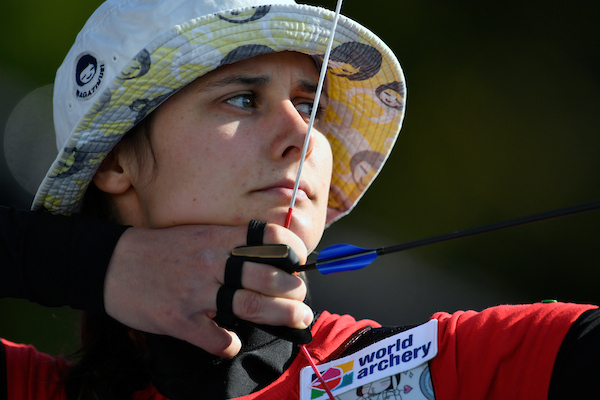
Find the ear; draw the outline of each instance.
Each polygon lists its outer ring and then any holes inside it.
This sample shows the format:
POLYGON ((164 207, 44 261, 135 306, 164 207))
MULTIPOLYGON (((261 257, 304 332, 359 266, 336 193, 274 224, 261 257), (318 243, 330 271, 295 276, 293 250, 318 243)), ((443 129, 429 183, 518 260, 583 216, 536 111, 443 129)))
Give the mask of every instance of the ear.
POLYGON ((94 184, 102 191, 111 194, 123 194, 132 186, 132 182, 130 178, 128 169, 122 163, 125 161, 122 153, 117 146, 111 151, 101 164, 93 179, 94 184))

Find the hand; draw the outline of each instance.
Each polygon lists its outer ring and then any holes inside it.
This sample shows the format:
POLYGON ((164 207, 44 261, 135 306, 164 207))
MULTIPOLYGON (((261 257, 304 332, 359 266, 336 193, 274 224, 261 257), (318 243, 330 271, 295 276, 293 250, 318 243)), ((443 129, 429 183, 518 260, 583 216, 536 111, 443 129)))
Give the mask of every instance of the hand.
MULTIPOLYGON (((213 320, 216 314, 216 300, 217 292, 223 283, 225 265, 231 250, 236 247, 246 245, 247 226, 232 227, 191 225, 160 229, 129 228, 121 237, 111 257, 104 284, 105 310, 111 317, 132 328, 151 333, 169 335, 191 343, 215 355, 226 358, 236 355, 241 347, 241 342, 235 333, 219 327, 213 320)), ((299 278, 268 265, 245 262, 242 273, 242 283, 243 289, 236 291, 233 301, 233 313, 240 318, 255 323, 304 329, 312 322, 314 312, 303 302, 307 291, 305 283, 299 278)), ((302 265, 306 262, 307 252, 303 242, 293 232, 274 224, 268 224, 263 239, 265 244, 287 243, 297 254, 302 265)))

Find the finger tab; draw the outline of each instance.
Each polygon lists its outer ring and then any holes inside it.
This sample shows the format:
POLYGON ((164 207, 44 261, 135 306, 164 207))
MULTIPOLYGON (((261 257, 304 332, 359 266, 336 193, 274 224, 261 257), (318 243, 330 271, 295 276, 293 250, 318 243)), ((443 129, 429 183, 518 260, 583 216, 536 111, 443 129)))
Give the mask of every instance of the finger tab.
POLYGON ((249 224, 247 236, 247 246, 258 246, 263 244, 263 240, 265 229, 266 229, 267 223, 255 220, 251 220, 249 224))
POLYGON ((224 312, 233 315, 233 298, 237 289, 227 286, 221 286, 218 291, 216 300, 218 313, 224 312))
POLYGON ((224 282, 225 286, 227 286, 238 289, 242 289, 242 271, 244 259, 231 256, 227 260, 225 269, 224 278, 224 282))
POLYGON ((238 247, 232 250, 232 256, 241 258, 245 260, 274 266, 286 272, 291 273, 295 272, 299 266, 299 260, 296 254, 289 246, 281 244, 275 244, 273 245, 249 246, 244 246, 238 247))

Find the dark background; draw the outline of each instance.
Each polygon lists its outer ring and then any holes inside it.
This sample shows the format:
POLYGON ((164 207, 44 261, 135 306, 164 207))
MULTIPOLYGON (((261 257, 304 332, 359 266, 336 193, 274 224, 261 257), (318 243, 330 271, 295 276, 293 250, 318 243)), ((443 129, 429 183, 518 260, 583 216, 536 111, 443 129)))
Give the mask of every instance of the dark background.
MULTIPOLYGON (((385 40, 398 56, 406 74, 408 90, 406 119, 398 143, 384 171, 353 213, 326 232, 324 244, 348 242, 365 247, 402 242, 599 199, 600 94, 599 2, 552 3, 537 1, 486 2, 347 0, 342 13, 364 24, 385 40)), ((600 303, 599 211, 430 246, 383 258, 362 271, 325 277, 309 273, 314 308, 376 319, 387 324, 408 324, 426 320, 434 311, 484 307, 500 303, 530 302, 545 299, 600 303)), ((84 22, 100 2, 22 0, 3 4, 0 20, 0 133, 14 107, 26 94, 53 81, 53 76, 84 22)), ((20 300, 0 300, 0 334, 12 340, 36 344, 38 348, 53 353, 72 350, 77 314, 68 309, 45 309, 20 300)), ((13 179, 2 150, 0 154, 0 204, 28 208, 33 196, 13 179)), ((318 3, 333 10, 333 0, 318 3)))

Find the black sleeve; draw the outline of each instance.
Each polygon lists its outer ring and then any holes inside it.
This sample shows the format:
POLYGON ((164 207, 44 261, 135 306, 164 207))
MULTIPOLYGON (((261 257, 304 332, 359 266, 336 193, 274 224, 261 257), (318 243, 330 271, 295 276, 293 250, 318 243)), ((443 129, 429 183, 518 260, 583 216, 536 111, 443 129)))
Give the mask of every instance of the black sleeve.
POLYGON ((571 327, 562 343, 556 358, 549 389, 549 400, 568 399, 589 399, 598 398, 598 377, 600 377, 600 308, 584 312, 571 327))
POLYGON ((121 235, 127 228, 102 221, 86 219, 77 216, 71 217, 56 216, 45 213, 18 210, 14 208, 0 207, 0 297, 23 298, 47 306, 61 306, 66 305, 78 309, 104 311, 103 292, 104 278, 112 252, 121 235))

